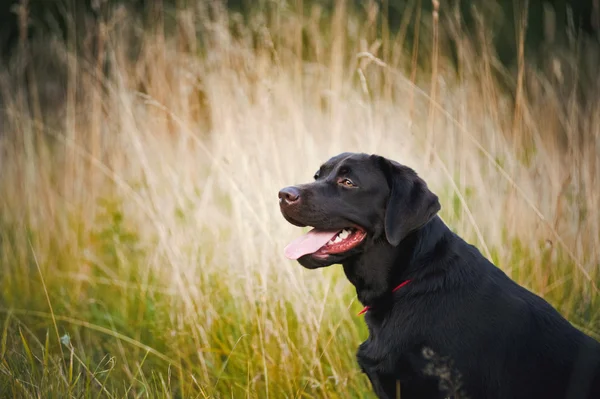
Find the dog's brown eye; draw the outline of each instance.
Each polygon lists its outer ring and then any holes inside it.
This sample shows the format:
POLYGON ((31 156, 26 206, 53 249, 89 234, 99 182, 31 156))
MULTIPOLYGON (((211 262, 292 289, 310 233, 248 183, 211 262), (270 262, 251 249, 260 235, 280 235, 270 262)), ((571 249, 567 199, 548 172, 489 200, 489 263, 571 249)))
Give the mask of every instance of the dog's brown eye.
POLYGON ((347 187, 356 187, 355 184, 349 179, 345 178, 341 180, 340 179, 339 184, 340 184, 347 187))

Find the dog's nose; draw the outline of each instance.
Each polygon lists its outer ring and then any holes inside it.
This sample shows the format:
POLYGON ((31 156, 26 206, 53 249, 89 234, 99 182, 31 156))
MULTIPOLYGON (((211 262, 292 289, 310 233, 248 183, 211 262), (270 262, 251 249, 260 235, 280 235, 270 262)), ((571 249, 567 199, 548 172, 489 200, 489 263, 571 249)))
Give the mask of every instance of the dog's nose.
POLYGON ((279 195, 278 193, 280 205, 284 206, 286 205, 290 205, 296 202, 300 199, 300 191, 296 188, 292 186, 283 189, 279 191, 279 195))

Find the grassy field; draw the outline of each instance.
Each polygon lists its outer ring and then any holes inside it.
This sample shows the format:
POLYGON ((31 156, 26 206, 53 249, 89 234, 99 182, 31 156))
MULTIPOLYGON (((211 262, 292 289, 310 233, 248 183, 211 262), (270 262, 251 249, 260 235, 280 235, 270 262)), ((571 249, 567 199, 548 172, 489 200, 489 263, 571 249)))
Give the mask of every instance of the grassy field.
POLYGON ((416 65, 415 46, 405 41, 406 29, 394 35, 377 28, 378 9, 369 6, 365 18, 339 4, 331 15, 314 6, 299 13, 292 6, 256 13, 245 20, 218 7, 190 7, 158 17, 156 30, 142 30, 136 18, 117 8, 93 33, 92 55, 74 51, 71 41, 54 39, 20 44, 22 52, 37 52, 32 63, 18 57, 0 73, 1 98, 6 111, 0 124, 0 397, 362 398, 373 397, 355 362, 356 347, 368 336, 354 291, 338 266, 311 272, 282 256, 284 246, 301 233, 279 215, 277 192, 283 186, 310 180, 319 163, 342 150, 378 153, 415 168, 441 198, 443 219, 514 279, 548 300, 579 328, 600 339, 600 191, 600 100, 579 107, 576 91, 519 63, 515 99, 505 95, 493 72, 500 70, 483 38, 478 43, 460 35, 460 26, 453 25, 459 50, 457 66, 447 61, 444 44, 451 29, 442 30, 434 16, 425 16, 421 29, 428 65, 416 65), (62 78, 44 78, 53 64, 62 78), (43 100, 55 92, 56 101, 43 100))

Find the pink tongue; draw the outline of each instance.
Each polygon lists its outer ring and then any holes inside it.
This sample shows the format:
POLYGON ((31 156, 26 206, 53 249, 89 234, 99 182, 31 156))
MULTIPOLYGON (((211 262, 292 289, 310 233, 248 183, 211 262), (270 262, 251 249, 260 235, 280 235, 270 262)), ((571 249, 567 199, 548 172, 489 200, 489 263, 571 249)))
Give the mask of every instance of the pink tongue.
POLYGON ((340 230, 328 231, 312 229, 306 234, 292 241, 284 250, 285 256, 294 260, 304 255, 316 252, 318 250, 323 246, 331 239, 338 234, 340 230))

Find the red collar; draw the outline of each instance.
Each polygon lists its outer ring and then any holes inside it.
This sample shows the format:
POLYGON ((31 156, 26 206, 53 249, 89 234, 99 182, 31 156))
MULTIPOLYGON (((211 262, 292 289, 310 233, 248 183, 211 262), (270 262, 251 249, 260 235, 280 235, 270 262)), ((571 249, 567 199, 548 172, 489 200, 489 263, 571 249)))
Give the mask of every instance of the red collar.
MULTIPOLYGON (((412 280, 406 280, 397 286, 391 291, 394 292, 395 292, 410 282, 412 280)), ((366 306, 357 314, 360 315, 361 315, 367 312, 371 307, 370 306, 366 306)))

